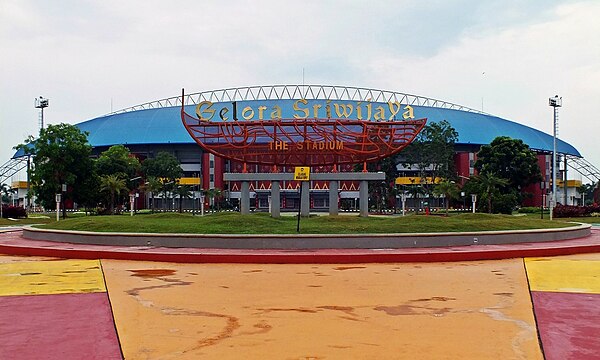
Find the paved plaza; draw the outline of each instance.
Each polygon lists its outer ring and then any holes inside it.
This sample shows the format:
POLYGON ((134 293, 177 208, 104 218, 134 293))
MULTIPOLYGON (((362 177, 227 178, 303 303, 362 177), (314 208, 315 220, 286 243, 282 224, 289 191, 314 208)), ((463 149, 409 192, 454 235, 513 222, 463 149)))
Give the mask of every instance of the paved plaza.
POLYGON ((192 264, 120 260, 81 260, 0 255, 0 359, 11 359, 373 359, 544 359, 592 359, 600 356, 600 253, 567 256, 462 262, 363 264, 192 264))

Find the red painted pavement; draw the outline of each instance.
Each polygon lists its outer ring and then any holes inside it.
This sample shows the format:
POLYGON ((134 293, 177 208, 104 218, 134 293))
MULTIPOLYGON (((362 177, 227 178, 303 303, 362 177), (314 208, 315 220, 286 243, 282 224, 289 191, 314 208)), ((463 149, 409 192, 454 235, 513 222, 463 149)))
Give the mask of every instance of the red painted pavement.
POLYGON ((0 296, 0 359, 55 359, 59 360, 78 359, 122 359, 119 343, 117 338, 110 307, 106 293, 92 293, 88 294, 30 295, 24 296, 0 296))
POLYGON ((575 359, 579 360, 592 359, 600 359, 600 294, 545 292, 531 292, 534 306, 538 329, 542 342, 544 352, 547 360, 554 360, 575 359))
POLYGON ((572 240, 496 245, 479 245, 448 247, 392 249, 328 249, 306 250, 263 250, 229 249, 175 248, 120 246, 88 245, 29 240, 22 237, 22 232, 15 232, 0 234, 0 253, 14 255, 44 256, 81 259, 110 259, 194 263, 363 263, 410 262, 435 262, 488 260, 525 257, 538 257, 600 252, 600 229, 593 229, 590 236, 572 240))

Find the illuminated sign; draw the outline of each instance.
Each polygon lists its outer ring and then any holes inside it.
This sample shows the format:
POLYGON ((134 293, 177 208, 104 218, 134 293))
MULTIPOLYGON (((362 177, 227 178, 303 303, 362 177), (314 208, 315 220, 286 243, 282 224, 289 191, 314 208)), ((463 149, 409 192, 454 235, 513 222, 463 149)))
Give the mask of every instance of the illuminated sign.
POLYGON ((206 121, 275 120, 284 118, 303 119, 330 119, 334 118, 341 119, 352 119, 370 121, 390 121, 414 119, 414 109, 409 105, 403 105, 398 102, 377 103, 360 101, 348 101, 314 100, 298 99, 300 100, 281 100, 275 101, 265 100, 265 102, 251 101, 224 103, 214 103, 210 101, 202 101, 196 105, 195 112, 198 119, 206 121))

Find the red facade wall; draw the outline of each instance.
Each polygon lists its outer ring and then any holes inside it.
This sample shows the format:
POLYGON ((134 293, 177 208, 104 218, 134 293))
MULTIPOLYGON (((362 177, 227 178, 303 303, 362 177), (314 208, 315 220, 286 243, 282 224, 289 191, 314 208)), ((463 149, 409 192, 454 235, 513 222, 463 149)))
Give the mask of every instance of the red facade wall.
MULTIPOLYGON (((523 202, 523 206, 533 206, 538 207, 542 205, 544 199, 543 195, 546 193, 546 189, 542 189, 541 183, 536 183, 530 185, 523 189, 522 191, 533 195, 530 197, 525 198, 523 202)), ((546 177, 546 155, 542 154, 537 156, 538 160, 538 165, 540 169, 543 179, 547 178, 546 177)))
POLYGON ((454 157, 454 161, 456 170, 459 177, 459 184, 463 185, 469 177, 469 152, 462 152, 460 153, 456 153, 454 157))

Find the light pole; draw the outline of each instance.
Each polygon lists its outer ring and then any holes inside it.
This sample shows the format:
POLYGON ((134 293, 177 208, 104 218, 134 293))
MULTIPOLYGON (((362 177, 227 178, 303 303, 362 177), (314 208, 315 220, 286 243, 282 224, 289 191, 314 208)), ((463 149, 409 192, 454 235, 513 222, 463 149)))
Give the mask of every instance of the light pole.
MULTIPOLYGON (((130 194, 130 216, 134 216, 133 215, 135 211, 135 204, 136 200, 139 196, 138 192, 137 194, 137 188, 139 187, 131 185, 133 188, 130 194)), ((140 176, 139 176, 132 178, 128 180, 133 183, 134 182, 143 178, 140 176)))
POLYGON ((39 121, 40 129, 41 131, 44 127, 44 108, 48 107, 49 105, 49 100, 44 98, 41 95, 39 98, 35 98, 34 103, 35 108, 39 108, 40 110, 40 119, 39 121))
POLYGON ((553 220, 553 209, 555 205, 556 201, 556 149, 557 131, 557 127, 558 117, 557 108, 562 106, 562 97, 556 96, 549 98, 549 106, 553 107, 553 141, 552 164, 552 195, 550 201, 550 220, 553 220))

